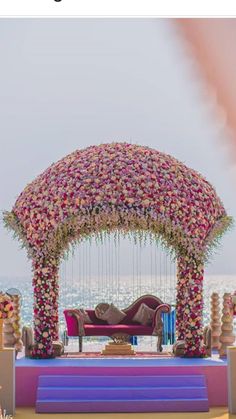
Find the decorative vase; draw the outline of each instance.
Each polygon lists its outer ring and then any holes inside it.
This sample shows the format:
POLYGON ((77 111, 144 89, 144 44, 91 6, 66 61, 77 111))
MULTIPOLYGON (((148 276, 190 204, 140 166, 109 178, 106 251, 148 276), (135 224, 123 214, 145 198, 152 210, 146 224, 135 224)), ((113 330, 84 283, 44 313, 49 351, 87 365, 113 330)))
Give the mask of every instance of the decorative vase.
POLYGON ((215 292, 211 295, 211 320, 210 327, 211 325, 212 335, 211 333, 212 338, 211 345, 212 349, 219 349, 220 347, 220 343, 219 339, 221 332, 220 307, 219 309, 219 294, 215 292))
POLYGON ((0 350, 3 350, 4 349, 3 334, 3 324, 4 320, 2 319, 0 319, 0 350))
POLYGON ((15 349, 17 353, 21 351, 22 351, 23 347, 22 336, 20 321, 21 320, 20 307, 21 300, 19 295, 15 295, 13 296, 14 316, 15 320, 14 321, 14 327, 15 349))
POLYGON ((20 324, 20 297, 17 295, 13 295, 11 296, 13 307, 13 316, 8 319, 5 319, 4 326, 4 333, 3 331, 4 339, 4 347, 7 348, 15 348, 16 352, 17 353, 21 351, 22 351, 23 345, 20 324))
POLYGON ((14 330, 11 319, 5 319, 4 324, 3 330, 4 348, 8 348, 12 347, 13 348, 15 344, 14 330))

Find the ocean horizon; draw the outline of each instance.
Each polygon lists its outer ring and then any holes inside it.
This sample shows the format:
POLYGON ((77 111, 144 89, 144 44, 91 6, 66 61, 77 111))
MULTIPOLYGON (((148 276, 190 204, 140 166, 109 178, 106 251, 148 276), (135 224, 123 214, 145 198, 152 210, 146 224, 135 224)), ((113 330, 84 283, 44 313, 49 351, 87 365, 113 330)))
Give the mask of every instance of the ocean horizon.
MULTIPOLYGON (((109 278, 104 277, 102 281, 99 277, 82 278, 80 281, 74 277, 71 279, 69 274, 66 279, 61 276, 60 281, 59 315, 60 327, 61 332, 65 327, 63 312, 64 308, 94 308, 98 303, 103 302, 114 303, 121 309, 126 307, 130 304, 137 298, 145 294, 153 294, 174 307, 176 294, 175 285, 176 279, 174 275, 170 275, 167 277, 154 277, 150 275, 145 275, 139 278, 135 278, 130 275, 123 275, 118 278, 112 278, 109 282, 109 278)), ((16 277, 18 276, 2 276, 0 279, 0 290, 6 291, 12 288, 18 289, 22 295, 21 304, 21 325, 32 325, 33 319, 33 297, 32 278, 29 276, 16 277)), ((221 311, 222 309, 222 297, 225 292, 236 292, 236 275, 205 275, 204 280, 203 292, 204 298, 203 321, 205 326, 210 323, 211 295, 214 291, 220 294, 221 311)))

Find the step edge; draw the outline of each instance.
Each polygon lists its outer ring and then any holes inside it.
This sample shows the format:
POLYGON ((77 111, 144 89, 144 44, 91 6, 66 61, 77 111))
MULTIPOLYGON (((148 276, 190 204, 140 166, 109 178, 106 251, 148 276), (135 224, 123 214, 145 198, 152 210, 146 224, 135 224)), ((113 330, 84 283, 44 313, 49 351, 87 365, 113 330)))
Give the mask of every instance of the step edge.
POLYGON ((140 399, 136 400, 131 398, 132 399, 78 399, 80 400, 70 399, 66 400, 60 399, 61 400, 55 399, 45 399, 36 400, 36 404, 49 403, 59 402, 59 404, 66 403, 71 402, 69 403, 100 402, 116 402, 114 403, 129 402, 138 401, 142 402, 144 401, 149 403, 150 402, 197 402, 201 403, 204 402, 209 403, 208 398, 194 398, 184 399, 180 398, 176 399, 169 398, 144 399, 140 399))
POLYGON ((193 386, 189 387, 158 387, 142 386, 128 387, 124 386, 114 387, 92 387, 88 386, 90 387, 38 387, 37 391, 63 390, 65 391, 68 390, 116 390, 123 389, 121 390, 146 389, 154 390, 154 389, 158 390, 163 389, 161 390, 169 389, 173 390, 177 388, 183 390, 207 389, 207 387, 205 386, 201 386, 197 387, 193 386))

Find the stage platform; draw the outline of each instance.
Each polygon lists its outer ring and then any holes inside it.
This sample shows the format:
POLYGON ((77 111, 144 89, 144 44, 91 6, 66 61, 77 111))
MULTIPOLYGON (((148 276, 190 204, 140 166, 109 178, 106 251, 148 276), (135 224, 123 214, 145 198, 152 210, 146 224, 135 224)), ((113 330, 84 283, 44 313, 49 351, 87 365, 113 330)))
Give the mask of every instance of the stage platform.
POLYGON ((142 375, 149 376, 193 375, 205 375, 208 391, 209 407, 227 406, 227 360, 219 359, 218 355, 213 355, 212 358, 197 359, 177 358, 164 358, 160 357, 154 358, 127 358, 108 358, 86 358, 73 359, 67 358, 59 359, 35 360, 24 357, 16 360, 16 406, 35 406, 37 389, 39 376, 51 375, 102 376, 110 376, 114 375, 119 376, 138 376, 142 375))

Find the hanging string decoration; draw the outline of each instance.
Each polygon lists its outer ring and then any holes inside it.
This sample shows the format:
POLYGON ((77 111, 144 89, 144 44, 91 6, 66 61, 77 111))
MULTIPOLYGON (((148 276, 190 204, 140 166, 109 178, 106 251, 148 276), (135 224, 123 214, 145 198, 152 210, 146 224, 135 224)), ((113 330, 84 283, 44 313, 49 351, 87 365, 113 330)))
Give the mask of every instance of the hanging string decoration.
POLYGON ((83 150, 78 150, 52 165, 25 188, 18 198, 11 212, 4 212, 5 225, 14 230, 16 235, 27 248, 29 256, 33 259, 34 276, 33 280, 35 301, 34 305, 35 357, 46 358, 53 355, 52 340, 58 338, 58 271, 61 258, 68 248, 70 244, 94 234, 119 230, 126 234, 131 231, 139 239, 151 234, 180 259, 177 299, 179 306, 177 317, 180 336, 187 337, 185 351, 186 356, 202 356, 202 287, 203 263, 209 257, 211 250, 225 230, 230 226, 232 220, 227 214, 213 187, 200 175, 172 157, 150 148, 126 143, 112 143, 89 147, 83 150), (199 303, 192 306, 194 312, 193 319, 190 312, 186 312, 185 302, 194 297, 199 303), (189 298, 183 291, 183 278, 186 274, 186 279, 189 298))
POLYGON ((104 301, 116 304, 121 307, 129 306, 132 302, 141 296, 147 294, 152 294, 157 296, 163 301, 169 304, 175 304, 176 284, 175 261, 168 253, 154 242, 138 243, 135 244, 133 237, 120 237, 118 241, 114 233, 110 233, 102 242, 98 242, 95 237, 89 241, 82 241, 62 262, 60 266, 60 318, 64 319, 63 308, 67 307, 74 308, 89 308, 93 309, 99 302, 104 301), (164 262, 157 265, 157 259, 160 253, 164 262), (84 265, 87 269, 81 269, 84 265), (103 260, 108 263, 102 263, 103 260))

